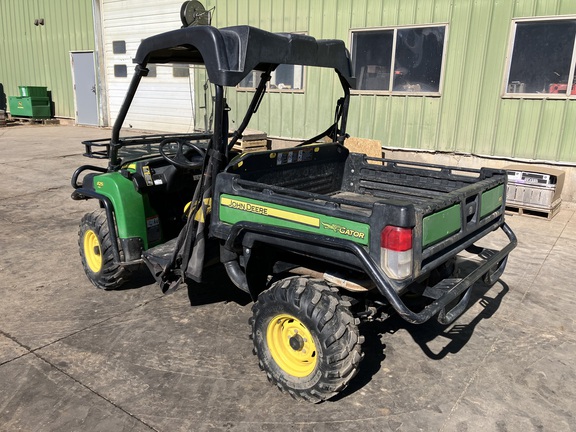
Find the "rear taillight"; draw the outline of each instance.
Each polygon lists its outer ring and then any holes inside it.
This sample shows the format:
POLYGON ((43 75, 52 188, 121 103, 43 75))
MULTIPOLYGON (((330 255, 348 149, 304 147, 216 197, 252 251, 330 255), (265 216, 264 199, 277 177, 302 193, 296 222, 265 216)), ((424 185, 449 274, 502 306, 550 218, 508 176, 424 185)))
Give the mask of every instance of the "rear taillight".
POLYGON ((412 248, 412 229, 392 226, 386 226, 381 233, 381 267, 390 278, 397 279, 404 279, 408 277, 412 274, 413 259, 412 248))

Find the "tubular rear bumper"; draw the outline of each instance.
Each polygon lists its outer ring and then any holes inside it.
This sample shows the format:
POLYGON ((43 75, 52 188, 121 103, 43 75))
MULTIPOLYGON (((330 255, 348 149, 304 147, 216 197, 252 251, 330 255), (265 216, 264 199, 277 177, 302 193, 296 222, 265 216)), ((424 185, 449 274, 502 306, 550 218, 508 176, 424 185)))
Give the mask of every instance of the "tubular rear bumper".
POLYGON ((432 288, 441 295, 420 312, 413 312, 404 302, 398 293, 398 284, 388 278, 366 249, 356 243, 318 235, 248 222, 240 222, 233 226, 227 236, 225 248, 232 250, 235 244, 242 243, 243 246, 250 247, 257 242, 269 243, 268 239, 282 239, 286 242, 295 242, 348 252, 355 257, 359 265, 374 282, 380 292, 404 320, 416 324, 422 324, 438 314, 438 321, 443 324, 449 324, 461 315, 467 308, 471 295, 473 284, 481 278, 486 275, 489 282, 495 282, 504 270, 508 255, 517 246, 517 238, 508 225, 504 223, 500 226, 508 238, 508 242, 500 251, 479 249, 479 254, 484 260, 476 269, 462 279, 445 279, 432 288), (447 311, 446 307, 460 296, 464 294, 456 306, 447 311))
POLYGON ((485 261, 463 279, 446 279, 435 286, 436 290, 445 292, 440 297, 418 313, 411 311, 398 296, 390 295, 389 290, 385 289, 383 293, 398 313, 407 321, 417 324, 423 323, 438 314, 438 321, 442 324, 450 324, 466 310, 471 296, 472 286, 476 281, 486 275, 492 284, 503 274, 509 253, 517 246, 516 236, 507 224, 502 224, 501 228, 508 237, 509 243, 499 251, 487 250, 481 250, 479 256, 486 256, 485 261), (446 312, 446 306, 465 293, 456 306, 446 312))

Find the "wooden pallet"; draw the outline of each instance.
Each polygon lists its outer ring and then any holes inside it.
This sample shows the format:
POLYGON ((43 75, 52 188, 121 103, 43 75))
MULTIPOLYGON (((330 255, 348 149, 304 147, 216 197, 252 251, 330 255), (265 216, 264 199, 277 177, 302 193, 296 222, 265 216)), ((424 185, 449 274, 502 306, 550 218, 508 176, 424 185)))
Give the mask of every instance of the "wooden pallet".
POLYGON ((261 131, 250 129, 246 129, 243 133, 242 138, 237 141, 233 148, 234 150, 242 152, 252 152, 266 150, 268 149, 268 145, 267 134, 261 131))
POLYGON ((509 203, 507 203, 506 208, 506 213, 509 214, 518 214, 518 215, 550 220, 560 211, 560 203, 559 203, 548 209, 525 206, 509 203))
POLYGON ((261 141, 249 142, 237 142, 237 144, 233 146, 233 150, 244 152, 251 152, 267 150, 268 149, 266 139, 261 141))
POLYGON ((61 122, 57 119, 51 118, 41 118, 21 117, 10 117, 10 121, 14 123, 30 125, 30 124, 34 124, 51 125, 58 124, 61 122))
POLYGON ((243 152, 250 152, 266 150, 268 149, 268 144, 267 139, 253 140, 246 140, 242 139, 237 141, 233 148, 235 150, 243 152))

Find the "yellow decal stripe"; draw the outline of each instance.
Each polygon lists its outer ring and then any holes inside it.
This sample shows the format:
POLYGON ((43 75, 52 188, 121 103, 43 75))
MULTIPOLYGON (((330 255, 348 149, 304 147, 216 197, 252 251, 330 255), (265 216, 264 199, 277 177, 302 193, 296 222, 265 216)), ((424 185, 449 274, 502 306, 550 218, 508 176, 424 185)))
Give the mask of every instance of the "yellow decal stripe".
POLYGON ((317 218, 296 213, 283 210, 246 202, 223 197, 221 199, 221 205, 234 209, 255 214, 277 218, 302 224, 318 228, 320 227, 320 220, 317 218))

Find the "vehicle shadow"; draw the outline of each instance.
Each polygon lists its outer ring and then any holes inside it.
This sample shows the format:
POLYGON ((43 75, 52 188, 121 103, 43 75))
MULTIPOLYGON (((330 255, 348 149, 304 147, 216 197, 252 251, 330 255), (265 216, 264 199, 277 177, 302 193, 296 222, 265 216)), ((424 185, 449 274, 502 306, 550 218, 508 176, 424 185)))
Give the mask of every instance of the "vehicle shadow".
POLYGON ((397 329, 402 328, 406 329, 412 338, 429 358, 435 360, 440 360, 451 354, 456 354, 469 342, 478 324, 483 320, 491 318, 499 308, 505 295, 509 290, 508 284, 500 280, 492 288, 502 287, 495 296, 493 297, 486 295, 491 288, 484 285, 478 286, 472 296, 468 309, 472 306, 476 304, 480 305, 483 309, 469 322, 465 324, 456 323, 448 326, 443 325, 434 320, 423 326, 411 324, 404 321, 397 317, 398 324, 397 329), (434 351, 429 345, 432 341, 436 341, 439 338, 444 338, 447 342, 440 350, 434 351))
POLYGON ((204 269, 203 282, 199 283, 192 281, 187 282, 188 295, 191 306, 195 306, 223 302, 234 302, 242 306, 249 304, 252 301, 249 295, 235 286, 228 277, 223 265, 219 264, 204 269))
POLYGON ((130 271, 128 281, 121 286, 114 290, 119 291, 125 291, 139 289, 145 286, 151 285, 156 283, 155 279, 145 265, 141 264, 132 268, 130 271))
POLYGON ((465 324, 456 323, 448 326, 438 323, 435 317, 423 325, 418 325, 409 323, 396 314, 392 315, 384 321, 377 321, 361 325, 360 330, 365 339, 363 346, 364 358, 361 363, 359 372, 346 389, 331 400, 336 401, 346 397, 361 389, 368 384, 380 369, 382 364, 386 357, 386 345, 382 340, 385 335, 395 333, 399 330, 406 330, 425 355, 433 360, 440 360, 451 354, 456 354, 469 342, 478 324, 483 320, 491 318, 499 308, 505 295, 509 290, 509 286, 500 279, 492 288, 478 282, 475 287, 467 310, 478 303, 483 309, 470 321, 465 324), (447 341, 438 351, 431 348, 432 341, 436 347, 440 338, 447 341), (495 296, 487 296, 489 290, 496 289, 499 285, 500 289, 495 296))
MULTIPOLYGON (((214 303, 225 302, 235 302, 243 306, 247 305, 252 301, 250 296, 235 286, 228 277, 223 265, 219 264, 208 267, 204 269, 203 282, 199 283, 189 280, 185 283, 182 283, 176 290, 188 289, 187 290, 191 306, 205 305, 214 303)), ((124 291, 139 289, 145 286, 154 285, 160 290, 159 286, 151 273, 145 265, 133 268, 130 274, 129 280, 117 290, 124 291)))

